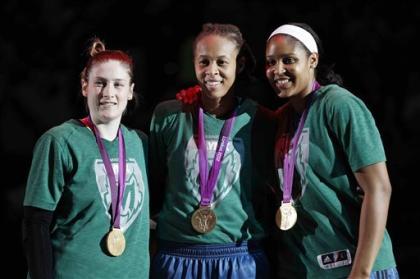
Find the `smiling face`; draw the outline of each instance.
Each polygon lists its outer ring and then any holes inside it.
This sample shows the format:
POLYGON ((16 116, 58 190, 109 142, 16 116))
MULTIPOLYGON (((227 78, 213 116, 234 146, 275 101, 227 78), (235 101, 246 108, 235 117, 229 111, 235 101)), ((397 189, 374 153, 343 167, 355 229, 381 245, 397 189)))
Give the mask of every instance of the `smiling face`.
POLYGON ((313 83, 315 80, 315 68, 318 62, 318 54, 315 53, 309 54, 307 50, 300 42, 293 38, 286 35, 274 35, 268 42, 266 48, 266 76, 277 95, 281 98, 302 98, 311 92, 313 83))
POLYGON ((234 83, 236 76, 236 60, 239 50, 236 44, 230 39, 217 35, 207 35, 198 40, 195 47, 194 56, 194 64, 196 77, 202 89, 203 97, 214 99, 224 97, 228 92, 234 83))
POLYGON ((131 80, 127 66, 116 60, 109 60, 105 62, 99 62, 93 65, 88 75, 88 79, 82 82, 82 92, 83 96, 87 97, 87 102, 92 120, 95 124, 105 124, 114 121, 120 121, 123 113, 126 108, 128 100, 133 99, 133 91, 134 85, 131 80))

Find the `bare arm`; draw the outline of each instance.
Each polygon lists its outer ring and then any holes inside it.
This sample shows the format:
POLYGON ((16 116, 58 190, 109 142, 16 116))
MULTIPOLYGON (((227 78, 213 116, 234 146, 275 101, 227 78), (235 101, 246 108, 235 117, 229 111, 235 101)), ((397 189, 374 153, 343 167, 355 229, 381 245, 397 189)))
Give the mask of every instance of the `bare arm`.
POLYGON ((355 176, 364 193, 360 218, 358 244, 352 270, 348 278, 355 279, 369 278, 371 271, 382 242, 386 225, 389 205, 392 190, 385 162, 382 162, 362 168, 355 172, 355 176))

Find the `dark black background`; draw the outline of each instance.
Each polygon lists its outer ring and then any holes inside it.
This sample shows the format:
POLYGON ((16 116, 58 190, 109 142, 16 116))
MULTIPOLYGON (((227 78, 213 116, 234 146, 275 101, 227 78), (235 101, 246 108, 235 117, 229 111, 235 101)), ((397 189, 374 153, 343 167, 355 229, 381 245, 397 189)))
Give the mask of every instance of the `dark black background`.
POLYGON ((191 50, 191 42, 204 22, 232 23, 239 26, 258 60, 255 87, 257 101, 272 108, 278 105, 264 77, 264 49, 267 36, 279 25, 290 21, 309 23, 321 37, 329 60, 336 62, 336 71, 343 76, 346 87, 365 102, 375 117, 387 152, 389 172, 393 186, 393 193, 387 226, 392 239, 397 262, 402 278, 409 278, 408 274, 416 271, 420 263, 420 242, 417 231, 420 224, 418 169, 420 131, 417 124, 420 114, 420 96, 418 86, 420 80, 418 39, 420 22, 420 5, 416 0, 409 4, 404 1, 395 1, 385 4, 381 1, 354 1, 350 0, 301 2, 297 1, 184 1, 166 0, 140 1, 135 4, 118 1, 55 1, 51 0, 29 1, 0 1, 0 120, 1 188, 3 225, 2 248, 10 278, 25 278, 26 268, 21 243, 22 200, 33 147, 37 138, 48 129, 68 119, 84 116, 84 106, 80 92, 79 75, 86 60, 85 52, 89 38, 97 36, 104 40, 108 48, 127 50, 136 60, 135 80, 137 92, 143 97, 142 105, 126 123, 147 132, 152 110, 158 101, 174 97, 177 90, 194 84, 191 50), (19 267, 10 271, 11 265, 19 267))

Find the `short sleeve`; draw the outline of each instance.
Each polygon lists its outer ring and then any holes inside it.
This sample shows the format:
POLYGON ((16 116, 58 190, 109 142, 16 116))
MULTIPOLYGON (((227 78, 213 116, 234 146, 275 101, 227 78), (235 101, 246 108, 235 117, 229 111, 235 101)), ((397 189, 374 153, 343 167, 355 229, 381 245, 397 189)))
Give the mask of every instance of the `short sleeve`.
POLYGON ((64 151, 58 140, 52 134, 46 133, 36 143, 34 150, 32 162, 27 182, 24 200, 24 206, 31 206, 49 210, 54 210, 62 194, 65 183, 65 173, 68 166, 64 151))
POLYGON ((386 160, 381 137, 371 112, 361 100, 349 92, 345 91, 332 95, 328 100, 330 123, 330 128, 336 136, 338 141, 347 157, 352 170, 355 171, 363 167, 386 160))

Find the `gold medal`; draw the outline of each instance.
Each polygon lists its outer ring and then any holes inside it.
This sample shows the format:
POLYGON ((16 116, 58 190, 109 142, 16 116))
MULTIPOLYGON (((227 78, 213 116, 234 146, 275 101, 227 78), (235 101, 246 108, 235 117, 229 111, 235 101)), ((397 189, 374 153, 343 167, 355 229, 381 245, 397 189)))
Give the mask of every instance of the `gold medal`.
POLYGON ((119 256, 124 252, 126 244, 125 238, 123 233, 121 229, 116 228, 112 228, 112 229, 107 235, 106 240, 106 244, 108 252, 113 256, 119 256))
POLYGON ((287 203, 282 203, 277 212, 275 217, 276 225, 282 230, 288 230, 294 226, 297 220, 297 213, 291 202, 287 203))
POLYGON ((191 223, 195 231, 199 232, 200 233, 207 233, 211 231, 215 226, 217 221, 217 218, 214 212, 210 207, 211 206, 200 206, 200 208, 196 210, 193 214, 191 219, 191 223))

